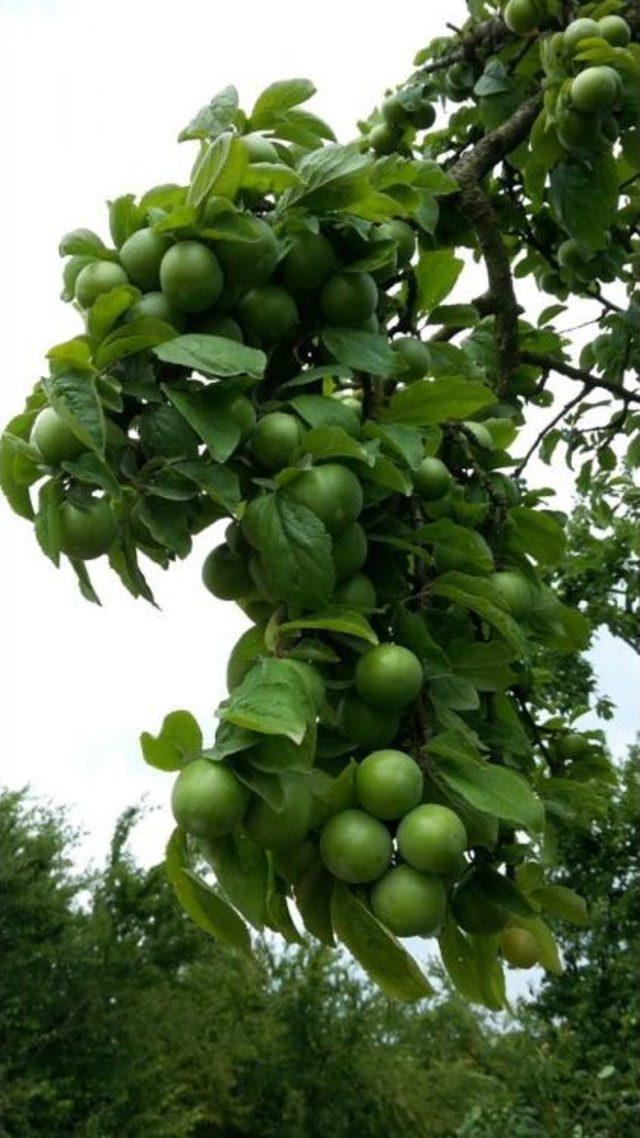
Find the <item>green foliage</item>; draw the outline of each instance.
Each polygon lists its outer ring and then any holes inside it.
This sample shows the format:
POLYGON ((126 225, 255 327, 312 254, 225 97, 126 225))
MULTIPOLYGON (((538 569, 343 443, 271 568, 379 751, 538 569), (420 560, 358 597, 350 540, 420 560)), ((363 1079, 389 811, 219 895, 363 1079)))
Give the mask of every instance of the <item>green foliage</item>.
MULTIPOLYGON (((48 352, 49 371, 1 439, 0 484, 13 510, 33 523, 38 543, 55 565, 68 558, 86 599, 97 601, 85 562, 104 555, 131 594, 153 601, 138 558, 165 566, 190 554, 194 537, 224 516, 230 521, 225 544, 209 554, 203 576, 214 595, 235 599, 260 630, 259 644, 234 669, 213 745, 184 710, 168 715, 158 736, 142 735, 143 757, 160 770, 179 771, 194 760, 237 793, 233 830, 179 831, 170 841, 167 867, 174 889, 196 923, 244 954, 250 950, 248 923, 297 939, 288 904, 297 898, 305 925, 325 943, 340 939, 386 992, 407 1000, 427 990, 418 965, 388 931, 409 921, 376 919, 367 883, 403 858, 394 830, 374 820, 383 857, 370 873, 338 871, 321 838, 353 817, 353 767, 372 745, 395 745, 420 763, 426 803, 455 813, 469 844, 431 891, 449 899, 431 927, 452 980, 465 997, 497 1010, 506 1004, 500 929, 512 919, 536 940, 538 960, 555 975, 560 961, 548 920, 585 922, 585 902, 552 875, 575 833, 587 833, 604 815, 615 780, 599 734, 591 731, 571 754, 574 723, 589 707, 596 684, 584 657, 594 623, 637 645, 638 394, 630 378, 640 367, 638 131, 640 60, 637 26, 604 9, 575 20, 534 0, 511 0, 495 18, 473 2, 462 35, 436 39, 417 56, 416 69, 344 145, 307 106, 315 87, 301 77, 272 83, 245 114, 233 86, 216 94, 179 136, 199 146, 187 185, 162 185, 108 204, 112 249, 86 228, 63 237, 63 298, 80 308, 84 332, 48 352), (531 456, 581 463, 576 486, 585 499, 571 520, 545 504, 549 490, 527 486, 524 471, 531 456), (570 296, 595 305, 598 334, 575 365, 561 317, 570 296), (555 372, 580 386, 524 452, 518 430, 557 399, 555 372), (533 327, 524 317, 515 289, 523 277, 556 298, 533 327), (473 298, 463 248, 485 261, 489 290, 473 298), (282 868, 304 838, 304 875, 282 868), (204 836, 216 884, 199 874, 204 836), (437 101, 456 109, 435 131, 437 101), (617 301, 604 293, 616 281, 617 301)), ((366 864, 366 838, 353 837, 352 864, 366 864)), ((206 819, 205 803, 189 802, 188 817, 206 819)), ((416 897, 430 893, 412 868, 416 897)))

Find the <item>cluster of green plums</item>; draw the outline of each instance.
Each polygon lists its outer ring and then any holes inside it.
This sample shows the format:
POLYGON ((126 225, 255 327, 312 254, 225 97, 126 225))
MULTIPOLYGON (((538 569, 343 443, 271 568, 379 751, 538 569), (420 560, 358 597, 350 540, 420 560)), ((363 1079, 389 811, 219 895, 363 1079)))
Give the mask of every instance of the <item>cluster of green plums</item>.
MULTIPOLYGON (((607 15, 597 21, 590 18, 579 18, 570 23, 565 30, 554 34, 550 43, 551 67, 567 75, 558 97, 555 113, 557 135, 561 144, 569 153, 583 155, 612 147, 623 130, 636 124, 637 110, 634 88, 635 84, 624 72, 611 65, 588 65, 575 58, 587 42, 600 41, 617 48, 625 47, 631 39, 631 29, 620 15, 607 15)), ((516 0, 521 4, 528 0, 516 0)))
POLYGON ((436 121, 436 112, 434 104, 435 91, 432 85, 423 82, 420 86, 413 85, 388 94, 383 101, 377 119, 365 135, 364 144, 378 155, 386 155, 405 150, 413 143, 416 133, 431 128, 436 121))
POLYGON ((424 802, 423 774, 419 765, 408 753, 386 748, 366 755, 356 766, 352 803, 328 816, 326 805, 312 794, 307 776, 290 774, 283 782, 284 804, 279 811, 249 792, 226 763, 199 758, 185 765, 173 785, 172 807, 177 823, 200 844, 202 854, 215 849, 216 843, 240 827, 245 834, 273 856, 275 869, 287 886, 295 886, 318 858, 335 879, 356 887, 382 925, 399 937, 439 935, 449 907, 462 928, 471 933, 501 932, 504 958, 517 967, 531 967, 539 959, 535 939, 527 930, 509 925, 506 913, 486 900, 465 883, 467 836, 463 822, 453 810, 437 803, 424 802))

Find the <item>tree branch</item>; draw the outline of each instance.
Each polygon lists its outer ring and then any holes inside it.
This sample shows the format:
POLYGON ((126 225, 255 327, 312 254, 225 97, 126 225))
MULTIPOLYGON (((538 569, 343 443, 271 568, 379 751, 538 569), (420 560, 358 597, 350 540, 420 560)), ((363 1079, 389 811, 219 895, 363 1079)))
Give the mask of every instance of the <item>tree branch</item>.
POLYGON ((482 180, 505 156, 525 139, 541 107, 541 95, 537 94, 524 103, 512 117, 495 130, 486 135, 466 154, 455 162, 449 171, 459 185, 459 203, 461 211, 475 232, 486 264, 489 287, 485 296, 475 301, 482 315, 495 314, 496 334, 500 364, 500 385, 504 386, 518 361, 518 317, 521 311, 514 290, 510 259, 502 237, 498 218, 487 195, 481 186, 482 180))
POLYGON ((526 350, 521 353, 522 362, 538 366, 548 372, 552 370, 582 383, 587 391, 600 389, 605 390, 627 403, 634 402, 640 402, 640 392, 630 391, 623 386, 599 376, 595 376, 560 359, 535 352, 526 350))
POLYGON ((567 403, 562 408, 545 426, 538 434, 515 471, 516 476, 520 476, 530 459, 537 450, 545 437, 565 416, 572 409, 587 395, 589 388, 584 385, 578 394, 567 403))

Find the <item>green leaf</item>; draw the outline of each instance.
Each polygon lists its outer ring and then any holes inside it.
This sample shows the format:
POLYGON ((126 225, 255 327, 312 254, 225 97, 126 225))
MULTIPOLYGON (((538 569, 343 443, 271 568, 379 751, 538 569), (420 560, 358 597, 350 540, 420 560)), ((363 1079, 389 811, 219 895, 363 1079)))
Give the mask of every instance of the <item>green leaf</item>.
POLYGON ((397 370, 398 358, 389 345, 388 337, 357 329, 335 328, 325 328, 321 335, 324 345, 339 363, 377 376, 390 376, 397 370))
POLYGON ((178 141, 212 138, 226 130, 233 124, 239 105, 238 92, 234 86, 229 85, 216 94, 206 106, 201 109, 187 127, 182 130, 178 137, 178 141))
POLYGON ((400 457, 411 470, 416 470, 421 463, 425 455, 425 446, 423 440, 423 433, 418 428, 401 424, 381 424, 371 421, 366 423, 363 433, 364 437, 380 439, 385 449, 392 451, 396 456, 400 457))
POLYGON ((193 383, 188 390, 169 384, 161 386, 173 406, 206 445, 213 459, 219 463, 224 463, 237 448, 241 438, 241 428, 239 422, 232 414, 231 407, 236 396, 234 392, 214 385, 206 386, 193 383))
POLYGON ((508 547, 516 553, 523 553, 531 556, 542 565, 556 564, 561 560, 566 546, 566 539, 563 527, 557 519, 549 512, 516 505, 509 510, 508 547))
POLYGON ((478 709, 480 705, 479 697, 475 687, 466 680, 452 675, 448 675, 431 680, 429 687, 429 695, 439 704, 460 711, 469 711, 478 709))
POLYGON ((315 708, 310 694, 302 682, 298 670, 286 659, 262 658, 248 673, 244 680, 233 692, 228 701, 221 709, 220 716, 225 721, 261 734, 274 735, 285 735, 295 743, 300 744, 310 726, 315 720, 315 708))
POLYGON ((215 502, 219 504, 229 515, 233 513, 241 501, 241 494, 238 474, 222 464, 214 464, 198 459, 198 460, 179 462, 173 465, 172 469, 190 480, 201 489, 215 502))
POLYGON ((534 911, 525 896, 511 880, 486 865, 480 865, 473 872, 473 876, 484 897, 510 914, 520 917, 535 916, 534 911))
POLYGON ((539 961, 543 968, 557 975, 562 975, 563 968, 555 939, 551 931, 541 917, 518 917, 511 922, 530 931, 534 936, 538 944, 539 961))
POLYGON ((357 142, 347 145, 333 144, 314 151, 303 158, 298 165, 298 172, 303 184, 286 192, 280 203, 281 211, 294 204, 305 205, 309 211, 344 209, 366 193, 368 186, 367 173, 371 165, 371 159, 361 151, 357 142))
POLYGON ((167 715, 164 719, 158 736, 154 736, 147 732, 143 732, 140 739, 144 759, 149 765, 164 771, 180 770, 189 760, 200 755, 203 743, 202 733, 196 720, 188 711, 178 710, 167 715))
POLYGON ((457 328, 473 327, 478 323, 480 318, 477 308, 472 304, 462 304, 441 305, 430 312, 428 323, 442 325, 446 327, 457 328))
POLYGON ((552 916, 582 927, 588 926, 589 918, 585 899, 570 888, 561 885, 551 884, 535 889, 530 896, 548 913, 552 916))
POLYGON ((335 879, 326 871, 322 865, 318 864, 310 869, 296 885, 294 889, 296 904, 305 927, 309 933, 323 943, 331 947, 335 946, 331 916, 331 901, 335 879))
POLYGON ((259 550, 268 586, 289 604, 312 609, 327 603, 335 585, 335 573, 333 564, 331 539, 321 522, 312 511, 277 492, 253 500, 251 514, 252 539, 259 550))
POLYGON ((520 826, 533 833, 539 833, 544 823, 544 810, 542 804, 524 778, 512 770, 479 760, 470 754, 468 746, 450 731, 432 738, 429 743, 429 753, 434 757, 434 777, 470 805, 484 813, 496 815, 506 821, 520 826))
POLYGON ((277 81, 265 89, 258 97, 255 103, 250 116, 252 130, 263 130, 275 126, 279 117, 282 113, 307 101, 314 95, 316 88, 310 80, 301 78, 277 81))
POLYGON ((76 575, 81 594, 85 600, 100 606, 101 602, 93 587, 85 562, 77 559, 69 558, 70 563, 76 575))
POLYGON ((305 629, 319 629, 335 632, 365 640, 374 645, 379 643, 377 635, 367 620, 359 613, 337 609, 315 614, 309 617, 289 621, 279 626, 279 631, 283 633, 305 629))
POLYGON ((493 559, 485 541, 473 530, 455 523, 446 517, 435 522, 426 524, 416 531, 413 536, 416 541, 433 545, 435 547, 442 546, 466 564, 488 574, 494 567, 493 559))
POLYGON ((423 252, 415 269, 415 273, 418 287, 418 302, 419 310, 429 312, 442 302, 453 289, 464 266, 464 262, 461 258, 457 258, 452 250, 445 249, 423 252))
POLYGON ((41 476, 38 462, 29 459, 16 448, 14 439, 9 432, 10 425, 0 439, 0 487, 13 511, 18 515, 28 520, 33 520, 34 512, 28 486, 41 476))
POLYGON ((475 945, 471 939, 464 935, 452 919, 448 919, 438 940, 442 961, 448 975, 457 991, 469 1002, 488 1007, 492 1010, 500 1010, 503 1004, 491 996, 487 997, 487 993, 480 974, 480 962, 475 945))
POLYGON ((111 236, 116 246, 120 248, 128 238, 144 224, 145 216, 144 210, 137 204, 133 194, 126 194, 108 202, 109 216, 109 224, 111 236))
POLYGON ((315 427, 335 426, 343 429, 346 433, 355 437, 360 437, 361 423, 358 414, 351 408, 343 404, 340 400, 313 394, 297 396, 289 401, 304 421, 315 427))
POLYGON ((218 841, 202 842, 203 854, 214 870, 221 888, 232 905, 258 930, 262 930, 267 917, 267 892, 269 877, 267 853, 240 830, 218 841))
POLYGON ((519 625, 500 605, 500 600, 495 586, 491 581, 457 572, 448 572, 437 578, 431 587, 432 594, 445 597, 462 607, 474 612, 497 630, 504 639, 524 658, 528 658, 529 648, 526 638, 519 625))
POLYGON ((477 641, 473 643, 452 642, 449 646, 449 655, 455 674, 469 681, 480 691, 487 692, 501 691, 511 686, 516 680, 516 675, 509 666, 513 658, 513 650, 506 644, 496 641, 483 642, 477 641))
POLYGON ((282 810, 284 806, 284 791, 280 777, 276 774, 259 770, 253 767, 242 758, 235 755, 229 762, 239 780, 250 789, 252 793, 263 799, 273 810, 278 811, 282 810))
POLYGON ((301 445, 301 450, 317 459, 324 460, 334 458, 352 458, 369 464, 373 462, 365 448, 359 443, 341 427, 333 426, 326 426, 311 429, 305 436, 301 445))
POLYGON ((251 939, 245 924, 234 910, 216 894, 214 890, 189 869, 185 835, 180 829, 176 829, 168 843, 165 863, 167 875, 183 908, 196 925, 222 943, 251 956, 251 939))
POLYGON ((269 194, 280 194, 285 190, 300 184, 300 179, 296 171, 281 163, 256 163, 248 164, 244 171, 241 184, 242 188, 254 191, 262 195, 269 194))
POLYGON ((140 503, 140 520, 149 530, 155 541, 180 557, 185 557, 190 553, 192 546, 189 518, 185 511, 183 503, 148 496, 140 503))
POLYGON ((101 342, 117 321, 131 306, 140 294, 139 290, 129 285, 122 285, 98 296, 89 311, 87 323, 89 333, 96 342, 101 342))
POLYGON ((70 371, 59 371, 54 375, 43 380, 43 386, 51 404, 73 433, 89 449, 104 455, 106 432, 104 416, 93 377, 84 372, 70 371))
POLYGON ((335 883, 331 903, 332 922, 336 936, 348 949, 368 975, 389 998, 410 1002, 424 998, 432 993, 433 989, 417 963, 398 941, 343 883, 335 883))
POLYGON ((618 206, 619 181, 615 159, 609 150, 590 157, 589 162, 574 160, 557 163, 552 169, 550 177, 550 200, 556 219, 569 235, 587 247, 595 250, 604 249, 607 244, 609 230, 615 219, 618 206))
POLYGON ((479 382, 450 378, 442 378, 434 380, 422 380, 396 392, 391 399, 389 405, 382 418, 385 421, 425 425, 443 423, 449 420, 458 421, 470 418, 479 410, 495 402, 495 394, 479 382))
POLYGON ((59 565, 62 541, 61 507, 63 500, 62 486, 58 480, 49 480, 41 486, 38 497, 38 510, 35 517, 35 534, 41 548, 47 557, 57 566, 59 565))
MULTIPOLYGON (((246 154, 243 148, 232 150, 233 135, 229 133, 223 133, 211 141, 202 142, 200 154, 195 164, 187 197, 187 205, 199 209, 213 192, 216 185, 223 175, 226 167, 234 151, 238 156, 246 158, 246 154)), ((240 184, 244 164, 241 165, 240 178, 235 188, 240 184)))
POLYGON ((140 318, 129 322, 111 332, 102 342, 95 352, 95 363, 98 368, 103 369, 119 360, 154 347, 165 341, 176 337, 176 330, 171 325, 160 320, 149 318, 140 318))
POLYGON ((266 365, 266 357, 263 352, 220 336, 201 334, 189 334, 182 336, 178 336, 154 348, 154 354, 163 361, 179 365, 210 375, 220 377, 230 377, 238 375, 246 375, 255 380, 262 379, 266 365))
POLYGON ((59 256, 86 256, 99 259, 117 260, 117 255, 114 250, 109 250, 99 236, 89 229, 80 228, 66 234, 61 240, 59 246, 59 256))
POLYGON ((152 592, 138 564, 136 547, 131 539, 128 537, 122 540, 116 540, 109 549, 109 564, 119 577, 125 588, 136 598, 142 597, 150 603, 155 606, 155 600, 152 592))
POLYGON ((62 463, 63 469, 69 472, 78 480, 103 489, 115 500, 120 500, 122 496, 120 484, 107 463, 99 454, 91 451, 80 455, 77 459, 72 461, 68 460, 62 463))

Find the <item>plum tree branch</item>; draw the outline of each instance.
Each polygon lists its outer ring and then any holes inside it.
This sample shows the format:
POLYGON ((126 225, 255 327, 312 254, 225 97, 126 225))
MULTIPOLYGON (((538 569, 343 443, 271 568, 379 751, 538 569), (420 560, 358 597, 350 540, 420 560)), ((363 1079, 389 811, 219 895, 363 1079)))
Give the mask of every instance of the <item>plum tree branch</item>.
POLYGON ((495 130, 486 135, 467 153, 455 162, 449 171, 458 183, 460 209, 476 234, 486 267, 489 287, 486 294, 474 302, 483 315, 494 314, 496 323, 496 335, 500 364, 499 386, 504 386, 517 363, 519 354, 518 333, 518 317, 521 311, 515 293, 509 255, 501 235, 499 220, 488 196, 481 185, 483 179, 504 157, 525 139, 541 107, 542 96, 538 93, 524 103, 512 117, 495 130))
POLYGON ((525 350, 521 352, 521 359, 523 363, 528 363, 540 367, 546 371, 555 371, 583 384, 586 391, 601 389, 607 391, 625 403, 636 402, 640 403, 640 392, 630 391, 622 385, 598 376, 594 376, 589 372, 574 366, 563 360, 537 352, 525 350))

